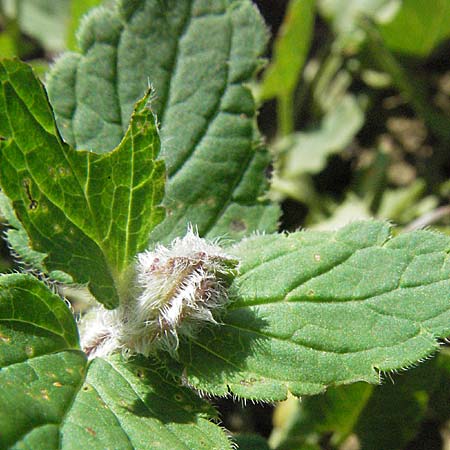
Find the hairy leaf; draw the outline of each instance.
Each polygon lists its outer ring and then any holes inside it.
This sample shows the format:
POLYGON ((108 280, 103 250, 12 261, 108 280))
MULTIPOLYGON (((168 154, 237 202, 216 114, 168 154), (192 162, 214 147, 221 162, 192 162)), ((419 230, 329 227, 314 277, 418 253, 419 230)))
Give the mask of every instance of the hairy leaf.
POLYGON ((257 229, 272 231, 276 229, 279 211, 276 206, 258 200, 266 187, 264 172, 268 162, 268 154, 260 147, 255 125, 255 106, 250 90, 245 85, 251 81, 266 41, 266 29, 255 7, 247 0, 184 0, 180 1, 138 0, 120 0, 108 9, 102 7, 91 12, 78 33, 81 53, 65 53, 55 65, 48 79, 49 96, 54 107, 59 128, 65 140, 77 148, 108 151, 116 146, 124 134, 135 102, 151 84, 156 90, 152 105, 161 125, 162 155, 165 160, 169 176, 166 201, 168 216, 152 235, 154 241, 168 241, 175 236, 184 234, 188 222, 195 223, 201 235, 239 237, 257 229))
POLYGON ((184 343, 180 348, 179 355, 187 381, 196 388, 212 394, 225 395, 229 390, 242 397, 267 400, 284 399, 289 391, 295 395, 312 394, 323 391, 327 386, 360 381, 375 383, 380 381, 380 372, 407 367, 436 351, 439 346, 435 338, 450 335, 450 290, 449 237, 425 231, 418 231, 391 238, 389 226, 381 222, 356 222, 336 232, 301 232, 288 235, 267 235, 250 238, 235 247, 235 254, 242 259, 241 272, 234 285, 236 300, 231 304, 222 325, 205 328, 197 338, 184 343))
POLYGON ((27 65, 14 60, 3 60, 0 64, 0 133, 6 140, 0 141, 0 148, 2 163, 0 167, 0 183, 3 190, 12 202, 16 214, 29 236, 33 249, 47 255, 42 264, 50 271, 57 270, 68 272, 76 283, 86 283, 96 298, 107 306, 112 307, 118 304, 123 275, 135 254, 146 247, 150 231, 162 220, 163 211, 159 205, 163 194, 164 166, 161 161, 155 161, 160 147, 154 117, 147 107, 148 94, 137 103, 126 136, 115 150, 103 155, 87 151, 76 151, 60 140, 44 90, 27 65))
MULTIPOLYGON (((39 252, 30 248, 28 234, 20 222, 17 218, 11 203, 9 199, 0 190, 0 211, 7 223, 9 228, 5 230, 5 236, 8 244, 14 256, 18 258, 19 262, 27 267, 41 274, 46 272, 43 262, 46 256, 45 253, 39 252)), ((55 270, 45 274, 52 280, 70 284, 73 282, 72 277, 63 271, 55 270)))
POLYGON ((0 448, 67 449, 87 448, 97 450, 108 448, 133 449, 163 448, 178 449, 230 449, 230 444, 223 430, 206 419, 215 415, 214 410, 189 389, 178 386, 151 360, 124 361, 119 355, 106 361, 97 359, 88 364, 84 353, 78 350, 78 337, 74 320, 70 311, 62 300, 51 292, 39 281, 28 275, 9 275, 0 277, 0 395, 0 448))

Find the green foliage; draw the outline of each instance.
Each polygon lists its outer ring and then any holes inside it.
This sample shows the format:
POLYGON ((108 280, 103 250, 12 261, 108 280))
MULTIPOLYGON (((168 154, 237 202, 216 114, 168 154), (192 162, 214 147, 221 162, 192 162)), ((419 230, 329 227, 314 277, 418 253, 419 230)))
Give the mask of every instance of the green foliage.
MULTIPOLYGON (((361 383, 332 388, 322 395, 307 397, 301 402, 293 398, 280 406, 277 412, 279 418, 289 410, 289 421, 280 421, 282 425, 275 429, 269 440, 272 447, 278 450, 300 448, 306 442, 317 442, 325 433, 329 434, 332 448, 337 448, 352 433, 356 434, 363 449, 376 449, 385 448, 394 449, 413 448, 406 445, 420 432, 420 422, 427 416, 432 415, 437 404, 432 397, 442 396, 442 383, 448 383, 448 373, 446 369, 450 361, 448 353, 445 353, 410 372, 390 376, 383 385, 377 387, 361 383)), ((448 409, 439 419, 443 422, 448 418, 448 409)), ((444 394, 442 401, 448 401, 448 394, 444 394)))
POLYGON ((152 107, 160 123, 162 151, 169 177, 165 204, 170 214, 152 235, 152 241, 168 241, 185 231, 187 222, 196 223, 200 234, 213 237, 221 235, 237 238, 257 230, 275 231, 279 213, 276 206, 258 200, 267 186, 263 172, 268 163, 267 154, 260 144, 254 122, 255 106, 249 89, 244 85, 250 81, 260 64, 260 57, 266 42, 266 30, 255 8, 248 2, 225 1, 221 2, 188 1, 163 3, 149 0, 137 3, 130 0, 120 0, 112 9, 96 9, 84 20, 78 36, 81 53, 68 53, 58 60, 48 79, 49 96, 55 110, 58 125, 64 139, 77 148, 109 151, 119 142, 125 132, 134 102, 142 96, 150 81, 155 91, 152 107))
POLYGON ((444 0, 439 0, 434 2, 431 9, 428 2, 421 0, 403 0, 400 10, 393 19, 381 27, 381 33, 388 47, 395 52, 419 56, 426 56, 432 52, 443 40, 450 37, 450 5, 448 1, 444 0), (414 30, 413 34, 409 30, 414 30))
POLYGON ((137 103, 129 128, 123 140, 114 151, 103 155, 85 151, 76 151, 60 140, 44 90, 29 68, 18 62, 4 60, 0 66, 0 80, 3 88, 0 94, 0 132, 6 139, 0 143, 2 163, 0 170, 0 183, 6 195, 10 198, 35 250, 47 254, 43 264, 50 270, 60 270, 69 273, 76 283, 86 283, 97 299, 109 307, 118 306, 121 289, 129 289, 129 285, 124 285, 123 276, 136 253, 146 248, 150 231, 163 219, 163 212, 158 205, 163 194, 164 168, 162 161, 155 161, 159 150, 159 142, 153 115, 146 106, 149 93, 137 103))
POLYGON ((1 295, 0 302, 0 381, 2 385, 0 396, 0 448, 67 449, 83 448, 100 449, 108 448, 147 449, 149 443, 175 449, 225 449, 231 447, 224 432, 206 419, 215 413, 208 404, 198 398, 193 392, 174 383, 154 361, 141 359, 125 363, 120 356, 105 360, 97 359, 88 364, 84 353, 78 350, 78 334, 72 314, 64 302, 33 277, 26 275, 6 275, 0 278, 1 295))
MULTIPOLYGON (((450 369, 448 349, 408 374, 395 375, 434 355, 450 332, 450 234, 413 230, 443 219, 448 212, 448 109, 445 80, 434 69, 449 36, 448 5, 440 0, 433 8, 419 0, 290 1, 267 68, 256 85, 255 75, 261 68, 268 32, 251 0, 149 0, 17 1, 0 0, 0 54, 30 59, 37 72, 15 59, 0 59, 0 210, 10 248, 32 273, 0 276, 0 448, 64 449, 109 448, 231 449, 233 443, 216 423, 219 414, 197 393, 262 401, 288 400, 276 407, 273 431, 268 441, 257 434, 257 426, 237 426, 235 441, 242 449, 337 449, 355 439, 365 449, 395 448, 432 447, 423 431, 430 422, 437 429, 449 421, 450 369), (214 243, 240 265, 227 281, 228 304, 190 334, 175 333, 183 315, 168 325, 184 289, 197 301, 211 302, 214 269, 193 292, 188 278, 202 273, 203 252, 190 257, 189 248, 160 266, 156 260, 136 275, 136 255, 185 235, 189 222, 206 238, 226 237, 214 243), (177 349, 132 356, 107 318, 147 317, 159 325, 160 335, 174 333, 177 349), (277 123, 260 123, 276 137, 262 146, 253 92, 259 101, 277 100, 277 123), (163 275, 157 292, 150 294, 152 283, 141 285, 140 275, 151 277, 154 270, 166 270, 173 282, 167 293, 163 275), (35 76, 46 70, 50 55, 66 46, 72 51, 63 54, 51 68, 45 89, 35 76), (282 230, 310 225, 312 230, 277 234, 280 201, 285 200, 282 230), (91 348, 113 341, 115 352, 89 360, 91 348), (81 287, 89 289, 97 306, 79 303, 81 287), (97 342, 86 344, 92 322, 97 342), (75 292, 70 308, 61 296, 75 292), (270 191, 267 183, 268 167, 274 167, 270 191), (81 325, 75 321, 72 308, 82 313, 81 325), (174 276, 171 271, 181 260, 182 270, 174 276), (385 219, 401 223, 394 231, 385 219), (153 304, 144 304, 143 288, 153 304), (164 297, 166 310, 155 306, 164 297), (352 221, 359 217, 383 220, 352 221)), ((223 418, 233 428, 244 416, 223 418)))
POLYGON ((103 2, 100 0, 71 0, 70 7, 70 23, 69 32, 67 38, 67 47, 72 50, 76 50, 77 46, 76 33, 82 19, 87 12, 92 8, 101 4, 103 2))
POLYGON ((273 151, 277 158, 276 171, 272 181, 272 196, 276 198, 282 198, 287 196, 314 206, 317 199, 311 192, 309 176, 320 172, 326 167, 327 159, 333 154, 350 144, 352 140, 361 127, 364 119, 363 112, 355 97, 348 95, 342 98, 334 109, 325 114, 318 129, 304 132, 292 133, 276 142, 273 151))
POLYGON ((0 302, 0 332, 1 362, 0 380, 2 387, 0 395, 0 423, 2 431, 0 435, 0 448, 9 448, 20 440, 32 448, 42 448, 43 442, 48 442, 49 448, 57 448, 58 436, 58 425, 64 417, 65 411, 70 405, 74 394, 79 388, 84 376, 86 357, 78 348, 78 335, 75 323, 71 313, 63 301, 34 278, 26 275, 5 275, 0 278, 1 295, 0 302))
POLYGON ((450 329, 448 297, 450 290, 448 255, 449 241, 446 236, 422 231, 391 238, 387 224, 376 222, 356 222, 336 232, 301 232, 288 235, 271 235, 255 237, 243 241, 234 250, 242 260, 241 274, 235 281, 236 296, 220 327, 208 329, 179 348, 179 357, 184 367, 184 375, 191 385, 202 391, 216 395, 225 395, 229 390, 242 397, 261 400, 282 400, 290 392, 297 396, 314 394, 331 385, 344 384, 361 380, 373 383, 379 382, 379 372, 406 367, 438 350, 436 338, 448 336, 450 329))
POLYGON ((260 87, 260 100, 266 100, 276 96, 278 103, 278 109, 280 124, 280 133, 284 135, 293 132, 294 93, 308 53, 313 32, 315 13, 315 0, 294 0, 289 3, 288 10, 277 40, 274 45, 274 58, 264 73, 264 78, 260 87))
MULTIPOLYGON (((318 12, 328 24, 315 38, 320 44, 310 50, 310 56, 291 93, 291 102, 294 106, 290 119, 294 126, 290 133, 272 142, 271 148, 275 158, 275 173, 270 198, 277 200, 289 198, 305 205, 309 211, 304 224, 327 230, 359 218, 374 217, 393 220, 403 225, 433 211, 439 203, 436 193, 446 176, 442 174, 449 141, 448 110, 443 101, 436 100, 448 94, 436 93, 436 79, 440 71, 427 70, 425 64, 433 65, 445 51, 445 37, 448 33, 447 7, 438 2, 435 9, 421 1, 373 0, 366 1, 354 0, 348 2, 322 0, 317 2, 318 12), (402 214, 396 214, 397 209, 389 207, 393 199, 414 191, 422 184, 426 184, 414 201, 404 202, 402 214), (360 108, 353 115, 345 117, 341 109, 347 98, 356 98, 360 108), (336 118, 339 133, 327 134, 324 125, 332 117, 336 118), (336 160, 352 163, 350 178, 336 167, 336 160), (396 132, 395 128, 403 127, 411 122, 409 130, 396 132), (398 98, 397 106, 386 106, 394 98, 398 98), (400 97, 389 97, 395 90, 400 97), (336 192, 335 185, 344 184, 341 188, 336 192), (346 139, 335 139, 345 134, 346 139), (343 183, 339 177, 348 177, 343 183)), ((281 43, 287 44, 284 30, 292 20, 287 10, 284 24, 277 35, 274 46, 274 61, 278 60, 276 50, 281 43)), ((304 51, 304 43, 311 39, 308 31, 303 42, 284 50, 285 54, 304 51)), ((282 130, 286 121, 282 112, 278 111, 278 130, 282 130)), ((272 69, 273 61, 260 84, 263 90, 272 69)), ((291 78, 287 76, 277 82, 279 86, 290 86, 291 78)), ((290 2, 290 9, 298 3, 290 2)))
POLYGON ((48 0, 2 0, 5 12, 12 18, 16 19, 22 32, 36 39, 49 51, 54 52, 61 51, 65 45, 65 31, 69 18, 69 9, 71 0, 60 0, 56 1, 48 0))

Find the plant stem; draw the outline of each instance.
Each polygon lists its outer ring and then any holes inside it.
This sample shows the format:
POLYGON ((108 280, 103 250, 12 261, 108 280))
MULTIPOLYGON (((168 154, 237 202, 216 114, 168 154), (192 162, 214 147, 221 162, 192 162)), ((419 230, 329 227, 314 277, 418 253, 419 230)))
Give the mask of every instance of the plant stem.
POLYGON ((278 128, 278 132, 279 136, 286 136, 290 134, 294 131, 294 122, 293 118, 294 114, 294 106, 291 92, 286 92, 279 95, 277 99, 277 106, 278 128))

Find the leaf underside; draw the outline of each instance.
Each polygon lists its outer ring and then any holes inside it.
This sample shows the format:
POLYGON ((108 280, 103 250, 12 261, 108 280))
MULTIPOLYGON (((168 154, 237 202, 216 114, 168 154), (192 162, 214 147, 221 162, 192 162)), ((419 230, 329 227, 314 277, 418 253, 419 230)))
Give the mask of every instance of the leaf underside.
MULTIPOLYGON (((63 271, 72 276, 74 282, 86 284, 97 299, 109 307, 118 306, 122 277, 138 251, 147 248, 149 232, 163 219, 163 211, 159 204, 162 199, 165 174, 163 161, 156 161, 159 149, 159 141, 154 117, 146 105, 149 93, 137 103, 126 135, 115 150, 103 155, 86 151, 76 151, 61 141, 43 88, 28 66, 15 60, 2 60, 0 64, 0 133, 6 140, 0 141, 1 160, 0 171, 0 183, 4 192, 11 201, 16 215, 28 234, 33 249, 46 257, 42 262, 47 271, 63 271)), ((23 237, 23 230, 18 226, 19 237, 23 237)))
POLYGON ((185 0, 179 1, 137 0, 118 0, 109 8, 96 8, 86 18, 78 35, 81 53, 66 53, 57 61, 48 79, 49 96, 55 111, 58 126, 64 139, 77 148, 107 152, 116 146, 124 134, 135 101, 142 96, 150 82, 156 92, 152 104, 161 126, 162 155, 166 163, 169 178, 165 203, 168 213, 166 220, 151 234, 154 242, 169 242, 173 237, 184 234, 188 221, 196 224, 201 235, 239 238, 256 230, 275 231, 279 214, 278 206, 258 200, 266 188, 265 169, 268 163, 268 153, 260 146, 255 124, 255 103, 247 86, 259 66, 267 35, 262 19, 249 0, 185 0))
POLYGON ((336 232, 300 232, 287 235, 272 235, 258 236, 245 240, 234 248, 235 254, 242 259, 241 272, 232 287, 235 297, 221 325, 204 328, 196 338, 182 344, 179 350, 179 358, 187 382, 197 389, 214 395, 225 395, 231 392, 242 397, 263 400, 282 400, 289 391, 295 395, 317 394, 329 386, 361 381, 376 383, 380 382, 380 372, 409 367, 438 350, 436 338, 450 335, 450 265, 448 256, 450 241, 447 236, 425 231, 418 231, 391 238, 388 224, 378 222, 356 222, 336 232))
POLYGON ((163 448, 180 449, 230 449, 230 442, 221 428, 210 422, 207 418, 215 416, 214 410, 190 390, 179 386, 152 360, 137 359, 126 362, 119 355, 106 360, 96 359, 87 365, 86 357, 78 348, 78 337, 75 323, 71 312, 60 298, 53 294, 40 282, 29 275, 7 275, 0 278, 0 401, 0 448, 65 449, 87 448, 97 450, 108 448, 133 449, 163 448))

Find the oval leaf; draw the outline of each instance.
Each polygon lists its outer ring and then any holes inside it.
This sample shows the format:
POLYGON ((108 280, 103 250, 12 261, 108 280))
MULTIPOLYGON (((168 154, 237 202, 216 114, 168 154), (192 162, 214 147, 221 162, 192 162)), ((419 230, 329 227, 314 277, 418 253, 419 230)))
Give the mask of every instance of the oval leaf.
POLYGON ((234 285, 236 297, 221 325, 205 328, 198 337, 181 345, 179 355, 187 382, 196 388, 212 394, 224 395, 230 391, 242 397, 267 400, 285 399, 289 390, 295 395, 313 394, 323 391, 327 386, 362 381, 377 383, 380 379, 380 372, 409 367, 437 350, 437 337, 447 337, 450 332, 450 288, 449 237, 425 231, 418 231, 391 238, 388 224, 377 222, 356 222, 336 232, 301 232, 288 235, 273 235, 259 236, 245 240, 235 248, 235 253, 243 259, 241 273, 234 285))
POLYGON ((165 203, 169 212, 166 221, 152 234, 152 240, 169 242, 173 237, 185 234, 187 222, 196 223, 200 235, 239 237, 257 230, 275 231, 279 213, 278 206, 258 200, 266 188, 265 169, 268 163, 268 154, 260 145, 255 126, 255 104, 248 85, 259 65, 267 35, 264 24, 255 7, 248 0, 202 1, 119 0, 110 8, 95 9, 85 20, 78 35, 81 53, 66 53, 54 66, 48 80, 49 96, 54 107, 59 128, 65 140, 77 148, 90 148, 108 151, 118 144, 125 132, 134 103, 151 83, 157 93, 151 104, 161 124, 162 155, 166 162, 169 178, 165 203))

